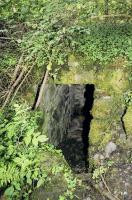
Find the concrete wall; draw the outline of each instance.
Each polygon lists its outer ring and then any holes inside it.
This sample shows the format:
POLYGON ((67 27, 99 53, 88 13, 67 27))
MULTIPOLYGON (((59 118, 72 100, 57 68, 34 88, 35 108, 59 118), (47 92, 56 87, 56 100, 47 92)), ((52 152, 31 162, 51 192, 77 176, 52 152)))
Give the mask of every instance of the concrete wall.
POLYGON ((41 102, 41 111, 43 111, 44 115, 43 127, 42 128, 43 132, 47 134, 52 144, 57 145, 63 140, 67 133, 67 130, 69 126, 71 117, 71 104, 70 97, 69 92, 70 94, 69 86, 67 85, 61 85, 49 84, 48 86, 47 84, 44 93, 43 98, 41 102))
POLYGON ((40 108, 44 115, 43 119, 44 121, 43 122, 42 131, 47 134, 50 140, 50 142, 56 146, 66 137, 68 130, 71 125, 72 118, 74 118, 74 115, 80 115, 82 111, 82 107, 84 106, 84 101, 85 101, 84 97, 85 85, 79 85, 75 84, 71 85, 65 85, 50 84, 46 85, 45 89, 41 103, 40 108))

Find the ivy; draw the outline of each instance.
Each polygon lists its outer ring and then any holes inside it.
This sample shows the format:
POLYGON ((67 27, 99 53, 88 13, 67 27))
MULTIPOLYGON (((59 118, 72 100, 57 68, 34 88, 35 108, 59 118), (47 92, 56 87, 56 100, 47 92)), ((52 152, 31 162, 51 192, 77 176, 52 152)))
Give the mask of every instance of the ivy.
POLYGON ((131 37, 132 33, 131 24, 119 24, 103 23, 99 24, 92 25, 89 27, 90 29, 90 34, 86 36, 86 35, 82 37, 79 50, 78 50, 80 54, 84 54, 87 58, 88 59, 94 62, 97 62, 104 65, 113 61, 114 61, 115 58, 122 57, 125 59, 130 60, 132 51, 131 46, 131 37))

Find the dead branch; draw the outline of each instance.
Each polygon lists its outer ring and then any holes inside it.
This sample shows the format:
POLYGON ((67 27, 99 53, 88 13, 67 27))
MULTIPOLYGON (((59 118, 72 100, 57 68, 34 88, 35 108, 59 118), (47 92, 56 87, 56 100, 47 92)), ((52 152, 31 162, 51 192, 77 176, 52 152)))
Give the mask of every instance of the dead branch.
POLYGON ((101 178, 105 186, 109 193, 111 193, 111 192, 104 179, 103 175, 101 175, 101 178))
POLYGON ((18 62, 18 63, 15 68, 12 78, 11 82, 9 86, 9 89, 13 83, 16 79, 18 74, 18 72, 20 68, 21 62, 22 64, 23 55, 24 54, 22 54, 18 62))
POLYGON ((12 40, 12 38, 6 37, 0 37, 0 40, 12 40))
POLYGON ((3 110, 7 104, 8 103, 13 91, 14 91, 15 87, 18 85, 22 78, 25 72, 26 71, 22 70, 18 77, 15 81, 11 87, 8 91, 7 96, 4 103, 2 107, 3 110))
POLYGON ((5 90, 1 92, 1 97, 0 98, 2 99, 6 97, 8 92, 8 90, 5 90))
POLYGON ((45 85, 47 82, 49 74, 49 70, 46 70, 46 72, 44 76, 42 84, 40 88, 39 95, 35 105, 35 109, 37 109, 41 101, 41 100, 43 93, 45 85))
POLYGON ((102 182, 103 180, 104 185, 107 190, 111 195, 112 196, 117 200, 121 200, 119 198, 115 197, 114 197, 109 188, 102 174, 101 177, 102 182))
MULTIPOLYGON (((117 200, 117 197, 115 197, 110 193, 108 192, 104 189, 100 189, 98 185, 95 184, 90 181, 90 183, 91 187, 95 189, 96 191, 97 189, 97 193, 98 192, 105 197, 110 200, 117 200)), ((120 200, 119 198, 118 200, 120 200)))
POLYGON ((12 98, 11 103, 13 101, 21 87, 25 81, 28 76, 31 72, 34 66, 34 64, 29 70, 20 83, 16 89, 12 98))

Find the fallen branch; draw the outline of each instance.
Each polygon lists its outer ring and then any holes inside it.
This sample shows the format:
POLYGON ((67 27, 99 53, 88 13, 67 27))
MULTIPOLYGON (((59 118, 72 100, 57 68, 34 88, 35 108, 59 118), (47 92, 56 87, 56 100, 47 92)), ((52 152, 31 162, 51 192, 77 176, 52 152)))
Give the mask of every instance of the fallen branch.
POLYGON ((105 190, 100 190, 99 187, 95 186, 95 188, 99 193, 107 198, 107 199, 112 200, 116 200, 115 196, 114 198, 113 196, 114 195, 112 195, 108 192, 105 190))
POLYGON ((14 88, 18 85, 22 78, 25 72, 26 71, 22 70, 17 79, 16 79, 14 83, 8 91, 7 96, 4 103, 2 107, 3 110, 9 101, 13 91, 14 91, 14 88))
POLYGON ((103 175, 101 175, 101 178, 105 186, 108 191, 108 192, 112 194, 104 179, 103 175))
POLYGON ((10 82, 9 89, 13 83, 16 79, 18 74, 18 72, 20 68, 21 62, 22 64, 23 55, 24 54, 22 54, 19 60, 17 65, 16 66, 13 74, 12 77, 11 84, 10 82))
POLYGON ((46 70, 46 72, 44 76, 42 84, 40 88, 39 94, 35 105, 34 108, 35 109, 37 109, 41 101, 44 89, 45 86, 47 82, 49 74, 49 70, 46 70))
POLYGON ((17 94, 19 90, 28 76, 31 72, 34 66, 34 64, 29 70, 22 80, 21 82, 16 89, 12 98, 11 103, 13 101, 17 94))
POLYGON ((1 97, 0 98, 2 99, 6 97, 8 93, 8 90, 3 91, 1 93, 1 97))
MULTIPOLYGON (((97 193, 98 192, 105 197, 110 200, 117 200, 117 198, 115 197, 110 193, 105 190, 100 189, 98 185, 94 184, 90 181, 91 188, 92 186, 96 191, 97 189, 97 193)), ((118 200, 119 200, 119 199, 118 198, 118 200)))
POLYGON ((12 40, 12 38, 6 37, 0 37, 0 40, 12 40))

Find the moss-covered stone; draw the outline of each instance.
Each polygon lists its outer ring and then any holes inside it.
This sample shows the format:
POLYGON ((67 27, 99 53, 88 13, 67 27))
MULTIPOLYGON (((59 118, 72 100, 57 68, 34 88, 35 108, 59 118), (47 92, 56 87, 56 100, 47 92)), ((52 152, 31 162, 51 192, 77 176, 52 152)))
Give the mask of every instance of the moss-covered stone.
POLYGON ((47 134, 48 138, 49 138, 50 142, 56 146, 61 142, 66 133, 66 131, 69 126, 71 107, 69 103, 70 100, 68 99, 70 98, 69 93, 69 86, 67 85, 63 85, 47 84, 45 87, 45 89, 43 97, 41 101, 40 107, 44 114, 42 129, 42 132, 46 134, 47 134))
MULTIPOLYGON (((128 75, 128 73, 126 69, 123 64, 119 67, 119 64, 117 67, 117 63, 112 65, 106 66, 98 66, 98 67, 91 64, 91 66, 89 66, 89 63, 83 63, 88 61, 83 60, 83 58, 76 58, 75 55, 71 55, 70 54, 68 63, 69 69, 66 71, 62 70, 60 77, 59 75, 59 80, 57 80, 54 82, 61 84, 95 84, 97 88, 105 92, 107 95, 115 93, 120 93, 120 94, 125 91, 126 91, 129 86, 128 75), (83 68, 83 65, 85 65, 85 68, 83 68)), ((121 61, 121 63, 122 63, 126 62, 125 61, 121 61)))
POLYGON ((92 120, 91 127, 89 135, 90 143, 92 145, 97 145, 98 148, 105 134, 109 127, 107 121, 108 120, 98 120, 94 119, 96 120, 92 120))
POLYGON ((127 110, 127 112, 124 117, 123 120, 124 118, 125 128, 128 136, 131 135, 132 135, 132 106, 129 106, 127 110))
POLYGON ((127 74, 123 68, 119 69, 104 68, 104 69, 99 71, 97 75, 96 84, 97 85, 99 89, 104 90, 107 94, 120 93, 121 93, 127 89, 129 83, 128 80, 127 74))
POLYGON ((93 114, 94 118, 101 119, 99 118, 103 119, 107 119, 105 118, 108 117, 111 111, 111 98, 110 96, 106 96, 106 98, 103 98, 95 99, 94 104, 92 111, 92 116, 93 114))
POLYGON ((68 165, 62 155, 58 152, 53 150, 54 151, 48 151, 46 150, 40 154, 39 157, 41 160, 41 164, 40 169, 45 176, 47 177, 45 183, 38 188, 32 193, 31 200, 48 200, 46 199, 54 200, 58 200, 60 195, 65 196, 67 191, 71 192, 75 189, 69 186, 70 181, 74 181, 74 177, 68 165))
POLYGON ((35 191, 32 195, 32 196, 31 200, 48 200, 46 199, 54 200, 58 200, 60 195, 63 195, 66 191, 67 187, 66 189, 66 182, 65 182, 63 174, 58 174, 55 176, 53 176, 50 182, 44 186, 41 187, 35 191))
POLYGON ((116 93, 120 93, 124 91, 128 88, 129 84, 128 79, 128 74, 122 69, 118 69, 113 72, 111 82, 110 82, 113 88, 113 91, 114 89, 116 93))

